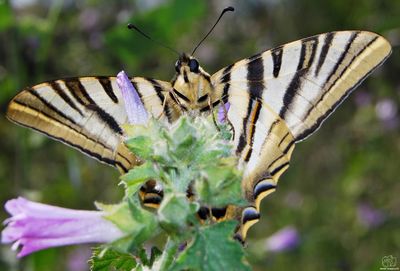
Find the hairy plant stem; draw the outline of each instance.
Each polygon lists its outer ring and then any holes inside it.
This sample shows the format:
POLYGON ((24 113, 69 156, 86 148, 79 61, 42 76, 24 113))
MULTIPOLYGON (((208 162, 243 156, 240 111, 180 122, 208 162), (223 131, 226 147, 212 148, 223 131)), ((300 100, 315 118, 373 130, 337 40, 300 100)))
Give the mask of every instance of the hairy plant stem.
POLYGON ((160 260, 159 268, 156 270, 161 271, 167 270, 173 261, 178 249, 179 244, 178 243, 177 241, 170 237, 169 236, 166 244, 167 245, 165 245, 163 253, 160 260))

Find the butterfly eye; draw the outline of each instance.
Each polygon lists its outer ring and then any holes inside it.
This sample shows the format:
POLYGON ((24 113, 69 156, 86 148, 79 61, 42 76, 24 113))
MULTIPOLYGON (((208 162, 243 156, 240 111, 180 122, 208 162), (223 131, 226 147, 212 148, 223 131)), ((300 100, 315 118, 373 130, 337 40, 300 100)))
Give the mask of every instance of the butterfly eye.
POLYGON ((175 68, 176 72, 180 73, 178 72, 180 72, 181 63, 178 59, 175 64, 175 68))
POLYGON ((193 59, 192 58, 189 62, 190 71, 193 72, 198 73, 199 71, 199 64, 197 60, 193 59))

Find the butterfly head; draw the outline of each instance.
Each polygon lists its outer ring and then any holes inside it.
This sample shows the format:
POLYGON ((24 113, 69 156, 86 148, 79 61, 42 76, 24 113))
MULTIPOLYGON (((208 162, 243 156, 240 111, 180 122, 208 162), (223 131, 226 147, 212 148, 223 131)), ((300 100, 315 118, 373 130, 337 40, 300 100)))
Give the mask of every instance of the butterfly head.
POLYGON ((209 101, 209 94, 211 91, 211 82, 210 75, 202 69, 197 59, 190 55, 183 53, 176 62, 175 65, 176 74, 172 82, 173 90, 173 94, 178 102, 183 105, 187 108, 193 109, 197 109, 201 107, 209 101))
POLYGON ((179 57, 175 64, 175 69, 178 74, 182 72, 182 69, 184 69, 187 73, 190 72, 197 74, 199 73, 201 68, 197 59, 192 56, 185 53, 181 53, 179 57))

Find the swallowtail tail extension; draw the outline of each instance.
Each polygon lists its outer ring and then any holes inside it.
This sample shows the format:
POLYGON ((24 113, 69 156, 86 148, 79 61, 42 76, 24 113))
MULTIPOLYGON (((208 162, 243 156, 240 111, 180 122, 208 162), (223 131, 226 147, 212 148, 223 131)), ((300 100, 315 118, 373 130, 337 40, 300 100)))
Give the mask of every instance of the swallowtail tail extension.
MULTIPOLYGON (((250 226, 259 221, 260 201, 276 189, 278 179, 288 167, 295 144, 313 134, 331 114, 368 75, 384 62, 391 52, 391 46, 384 38, 374 33, 363 31, 341 31, 322 34, 292 42, 239 61, 223 68, 211 75, 202 69, 197 59, 188 54, 181 54, 175 65, 176 74, 170 82, 136 76, 130 79, 149 113, 173 124, 182 114, 210 114, 218 107, 229 102, 230 106, 227 117, 234 130, 233 144, 245 170, 242 184, 244 197, 248 200, 248 207, 237 210, 232 205, 223 210, 211 210, 210 214, 219 219, 226 219, 236 213, 241 221, 238 237, 244 239, 250 226)), ((55 80, 28 87, 14 97, 8 106, 7 117, 13 122, 33 129, 75 148, 99 161, 115 167, 124 173, 134 166, 138 160, 124 145, 121 125, 128 122, 121 94, 117 86, 115 77, 103 76, 92 76, 55 80)))

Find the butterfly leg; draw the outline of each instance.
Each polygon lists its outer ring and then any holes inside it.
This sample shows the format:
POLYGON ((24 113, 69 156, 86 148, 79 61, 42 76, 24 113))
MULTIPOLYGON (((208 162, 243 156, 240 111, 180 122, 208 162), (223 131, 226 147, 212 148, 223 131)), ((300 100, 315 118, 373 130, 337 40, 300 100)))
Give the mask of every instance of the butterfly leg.
POLYGON ((162 112, 155 118, 157 119, 161 119, 161 117, 163 117, 165 115, 167 102, 167 98, 165 96, 163 101, 162 108, 162 112))
POLYGON ((170 90, 172 91, 169 91, 169 94, 173 101, 178 105, 179 109, 182 112, 180 113, 184 113, 186 109, 185 108, 180 101, 178 97, 174 92, 175 91, 170 90))
POLYGON ((230 130, 232 134, 232 135, 231 139, 235 138, 235 131, 234 127, 232 123, 228 117, 228 112, 229 106, 227 109, 227 105, 229 105, 229 101, 228 103, 225 103, 224 99, 221 99, 222 108, 224 116, 225 121, 229 124, 231 128, 230 130))
POLYGON ((210 96, 209 95, 208 102, 208 106, 209 106, 212 117, 213 122, 215 126, 218 131, 222 131, 221 130, 218 125, 215 118, 214 110, 212 101, 210 96))

